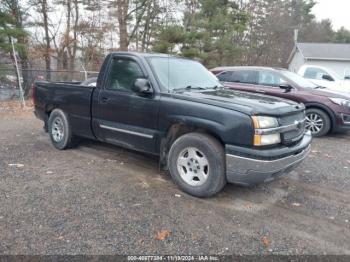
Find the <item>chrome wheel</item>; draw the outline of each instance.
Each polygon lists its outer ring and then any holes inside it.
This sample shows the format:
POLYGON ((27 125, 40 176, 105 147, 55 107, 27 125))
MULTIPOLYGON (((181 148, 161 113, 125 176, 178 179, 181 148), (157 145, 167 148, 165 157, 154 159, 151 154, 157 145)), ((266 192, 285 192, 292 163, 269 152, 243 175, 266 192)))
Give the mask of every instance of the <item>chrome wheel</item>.
POLYGON ((204 184, 208 178, 209 174, 209 163, 207 157, 198 149, 194 147, 188 147, 183 150, 179 155, 177 161, 177 168, 180 175, 183 180, 188 184, 192 186, 200 186, 204 184))
POLYGON ((311 131, 312 134, 316 134, 320 132, 323 129, 324 125, 324 121, 320 115, 313 113, 309 113, 311 114, 307 114, 306 119, 306 126, 305 126, 307 130, 311 131))
POLYGON ((52 123, 51 133, 54 141, 57 142, 59 142, 63 139, 64 135, 64 127, 62 119, 60 117, 56 117, 52 123))

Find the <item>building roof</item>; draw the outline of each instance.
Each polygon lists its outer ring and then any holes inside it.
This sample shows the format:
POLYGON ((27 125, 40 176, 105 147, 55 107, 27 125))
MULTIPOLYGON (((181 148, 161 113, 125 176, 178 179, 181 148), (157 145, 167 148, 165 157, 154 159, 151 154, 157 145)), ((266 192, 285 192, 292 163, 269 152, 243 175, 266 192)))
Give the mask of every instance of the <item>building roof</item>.
MULTIPOLYGON (((350 44, 346 44, 324 43, 298 43, 297 42, 296 47, 306 59, 317 60, 323 60, 344 61, 350 61, 350 44)), ((295 49, 294 49, 292 53, 292 57, 294 55, 295 49)))

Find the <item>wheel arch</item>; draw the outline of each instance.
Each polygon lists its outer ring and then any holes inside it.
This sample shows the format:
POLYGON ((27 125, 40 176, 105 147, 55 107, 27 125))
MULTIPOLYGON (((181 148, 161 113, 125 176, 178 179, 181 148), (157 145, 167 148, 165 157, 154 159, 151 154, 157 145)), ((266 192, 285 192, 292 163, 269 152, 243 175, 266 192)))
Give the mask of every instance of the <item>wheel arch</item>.
POLYGON ((161 139, 160 148, 160 162, 161 166, 165 169, 167 169, 167 156, 169 152, 171 146, 179 137, 188 133, 196 132, 201 133, 203 133, 211 136, 218 140, 220 144, 224 147, 224 143, 219 135, 214 131, 209 128, 197 127, 199 126, 193 125, 189 125, 185 123, 181 122, 177 122, 177 123, 172 124, 168 129, 165 136, 161 139))
POLYGON ((44 128, 45 132, 48 132, 48 123, 50 116, 53 110, 54 111, 55 109, 59 109, 63 110, 56 104, 47 104, 45 107, 45 111, 44 128))
POLYGON ((306 109, 310 109, 313 108, 321 110, 327 114, 331 121, 331 131, 333 130, 336 124, 336 119, 334 115, 334 114, 331 109, 324 105, 317 103, 305 103, 305 105, 306 109))

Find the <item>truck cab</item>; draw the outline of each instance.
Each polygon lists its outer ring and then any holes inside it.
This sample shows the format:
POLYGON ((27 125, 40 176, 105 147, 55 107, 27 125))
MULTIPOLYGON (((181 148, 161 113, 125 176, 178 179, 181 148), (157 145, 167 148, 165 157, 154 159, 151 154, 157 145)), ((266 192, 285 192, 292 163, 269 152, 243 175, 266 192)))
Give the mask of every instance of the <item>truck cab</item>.
POLYGON ((198 197, 207 197, 218 193, 227 182, 248 185, 270 181, 292 170, 304 160, 310 151, 311 135, 305 131, 305 109, 304 105, 287 100, 256 94, 235 91, 224 88, 213 74, 198 62, 184 58, 160 54, 150 54, 126 52, 116 52, 108 55, 101 68, 97 81, 96 87, 69 83, 36 82, 34 87, 35 113, 38 118, 44 121, 44 125, 55 148, 62 150, 72 147, 77 137, 89 138, 158 156, 161 166, 168 171, 175 182, 183 191, 198 197))

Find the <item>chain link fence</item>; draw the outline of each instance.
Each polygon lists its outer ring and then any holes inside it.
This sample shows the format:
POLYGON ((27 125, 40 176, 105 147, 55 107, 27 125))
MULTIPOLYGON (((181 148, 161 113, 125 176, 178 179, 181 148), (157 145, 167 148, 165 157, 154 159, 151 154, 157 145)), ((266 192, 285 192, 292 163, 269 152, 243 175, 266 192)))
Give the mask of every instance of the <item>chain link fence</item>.
MULTIPOLYGON (((49 70, 49 71, 42 69, 28 69, 24 70, 20 69, 20 77, 19 81, 21 81, 24 91, 26 99, 29 99, 31 96, 31 88, 35 81, 39 80, 41 81, 64 82, 80 82, 92 77, 97 77, 99 72, 89 71, 79 71, 57 70, 49 70)), ((4 68, 0 68, 0 101, 16 100, 20 98, 20 94, 18 86, 18 81, 16 71, 15 69, 4 68)))

